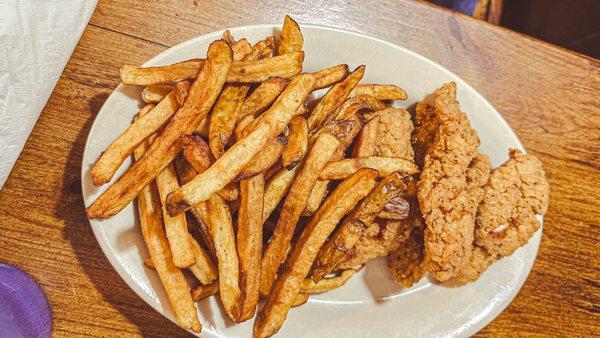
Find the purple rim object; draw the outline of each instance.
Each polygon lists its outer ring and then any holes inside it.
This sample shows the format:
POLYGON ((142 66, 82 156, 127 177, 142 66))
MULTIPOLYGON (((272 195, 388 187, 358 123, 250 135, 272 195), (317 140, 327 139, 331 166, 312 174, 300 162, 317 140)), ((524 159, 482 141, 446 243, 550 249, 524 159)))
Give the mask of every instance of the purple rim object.
POLYGON ((51 311, 46 297, 38 283, 26 273, 14 266, 0 263, 0 337, 50 337, 52 325, 51 311))

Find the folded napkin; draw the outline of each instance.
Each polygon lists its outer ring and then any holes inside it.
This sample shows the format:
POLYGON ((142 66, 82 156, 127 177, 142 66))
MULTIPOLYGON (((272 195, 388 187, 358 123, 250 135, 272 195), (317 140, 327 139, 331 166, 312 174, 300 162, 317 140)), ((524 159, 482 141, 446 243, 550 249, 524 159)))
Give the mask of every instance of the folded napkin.
POLYGON ((30 133, 47 101, 96 6, 97 0, 74 1, 70 0, 2 0, 0 4, 0 189, 5 182, 30 133))

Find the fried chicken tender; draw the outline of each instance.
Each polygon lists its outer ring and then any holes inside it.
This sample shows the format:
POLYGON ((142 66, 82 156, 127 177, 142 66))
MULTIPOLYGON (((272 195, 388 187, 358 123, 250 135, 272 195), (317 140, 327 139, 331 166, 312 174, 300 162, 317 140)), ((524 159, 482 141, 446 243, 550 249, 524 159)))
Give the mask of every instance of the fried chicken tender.
MULTIPOLYGON (((475 215, 477 204, 477 199, 468 181, 467 172, 470 164, 477 154, 477 149, 480 143, 477 135, 464 112, 461 111, 456 98, 456 84, 452 82, 437 90, 425 103, 433 107, 435 115, 434 120, 422 119, 415 135, 426 143, 417 145, 419 149, 426 149, 417 194, 422 214, 427 226, 424 237, 425 253, 425 264, 430 272, 437 280, 444 281, 450 279, 470 258, 474 236, 475 215), (426 128, 429 133, 436 132, 433 138, 422 128, 426 128), (440 124, 435 128, 435 123, 440 124)), ((421 112, 431 111, 431 108, 420 106, 421 112)))
POLYGON ((534 215, 544 215, 547 210, 549 195, 549 186, 541 163, 534 155, 524 154, 520 150, 512 149, 508 152, 510 159, 500 167, 493 170, 490 176, 488 183, 484 186, 483 199, 478 209, 473 254, 468 261, 456 275, 454 280, 460 283, 466 283, 476 279, 494 262, 513 253, 520 247, 526 244, 540 226, 534 215))
POLYGON ((423 263, 424 261, 424 250, 423 227, 418 227, 413 229, 408 239, 401 243, 399 247, 388 255, 388 266, 392 275, 392 276, 397 283, 407 288, 410 287, 423 278, 426 274, 427 270, 423 263))

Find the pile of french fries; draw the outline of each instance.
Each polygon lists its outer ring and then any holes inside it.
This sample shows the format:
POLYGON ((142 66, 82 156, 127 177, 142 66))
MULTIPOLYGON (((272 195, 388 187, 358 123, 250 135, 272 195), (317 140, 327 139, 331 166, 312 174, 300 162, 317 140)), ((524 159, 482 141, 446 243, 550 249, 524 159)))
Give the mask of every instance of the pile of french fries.
POLYGON ((135 161, 107 190, 86 209, 89 218, 106 218, 119 212, 136 198, 142 233, 150 255, 144 264, 158 273, 178 323, 182 328, 200 332, 201 326, 194 302, 218 294, 228 317, 239 323, 254 317, 261 297, 266 300, 255 321, 254 336, 269 337, 280 329, 290 309, 307 302, 309 294, 323 292, 342 286, 358 269, 336 270, 336 265, 361 235, 361 227, 380 214, 403 186, 402 178, 417 173, 419 169, 411 160, 393 157, 353 156, 352 147, 365 148, 376 135, 361 131, 372 113, 389 107, 390 100, 406 100, 406 93, 396 85, 359 84, 367 67, 361 66, 352 71, 344 63, 312 73, 302 73, 304 39, 297 22, 286 16, 280 37, 270 36, 252 45, 244 38, 237 40, 227 31, 222 38, 211 43, 206 57, 159 67, 123 66, 120 71, 123 84, 143 86, 142 99, 145 104, 132 123, 102 154, 91 171, 92 182, 98 186, 109 183, 126 158, 133 154, 135 161), (189 270, 199 285, 192 288, 184 276, 189 270), (327 89, 323 97, 311 99, 318 89, 327 89), (337 227, 336 243, 328 239, 337 227))

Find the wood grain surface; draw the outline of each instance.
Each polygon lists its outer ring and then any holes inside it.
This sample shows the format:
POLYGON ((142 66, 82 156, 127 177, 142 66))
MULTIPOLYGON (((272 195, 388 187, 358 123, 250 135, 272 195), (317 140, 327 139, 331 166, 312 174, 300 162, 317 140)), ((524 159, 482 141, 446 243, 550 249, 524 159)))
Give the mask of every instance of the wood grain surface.
POLYGON ((511 305, 479 334, 486 336, 542 335, 553 336, 583 336, 599 334, 600 306, 600 62, 467 17, 418 2, 396 1, 299 0, 282 2, 268 1, 169 1, 101 0, 0 195, 0 261, 18 265, 40 282, 49 299, 53 312, 55 336, 87 335, 100 336, 182 336, 187 334, 147 306, 119 277, 100 250, 85 216, 79 180, 83 149, 90 127, 103 102, 119 82, 118 66, 142 63, 170 46, 199 35, 226 28, 249 24, 281 22, 285 14, 290 14, 300 22, 327 25, 364 33, 402 45, 438 62, 463 78, 488 99, 505 117, 529 151, 541 158, 551 185, 551 199, 538 258, 524 287, 511 305))

